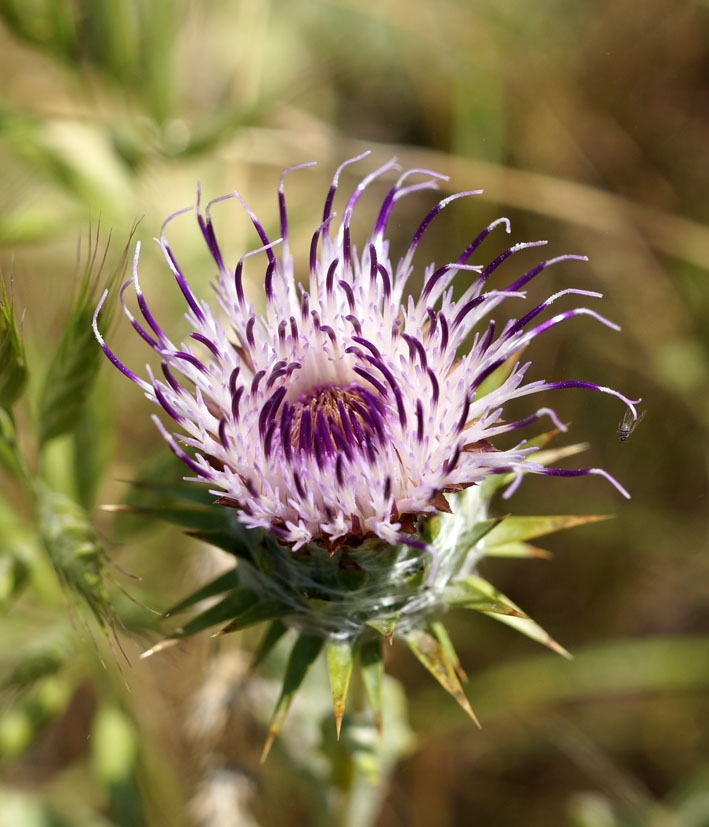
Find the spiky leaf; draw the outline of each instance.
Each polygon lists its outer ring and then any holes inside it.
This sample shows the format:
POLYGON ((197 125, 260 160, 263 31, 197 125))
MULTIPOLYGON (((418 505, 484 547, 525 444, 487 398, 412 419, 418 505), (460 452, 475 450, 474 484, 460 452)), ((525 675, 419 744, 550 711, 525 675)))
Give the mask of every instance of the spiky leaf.
POLYGON ((489 613, 526 617, 510 602, 503 598, 498 591, 497 596, 492 594, 490 584, 475 575, 470 575, 465 578, 450 583, 445 589, 443 599, 450 607, 463 608, 489 613))
POLYGON ((381 616, 375 619, 367 621, 367 625, 379 632, 386 640, 390 645, 393 641, 393 636, 396 623, 399 618, 400 614, 395 614, 393 615, 381 616))
POLYGON ((609 516, 597 515, 561 515, 557 516, 522 516, 510 517, 488 534, 485 543, 486 548, 513 543, 518 543, 553 533, 562 530, 603 520, 609 519, 609 516))
POLYGON ((330 639, 327 645, 327 660, 332 694, 333 708, 336 724, 337 737, 339 741, 342 720, 345 710, 348 690, 353 667, 355 644, 350 640, 340 640, 330 639))
POLYGON ((277 600, 274 599, 270 600, 260 600, 246 609, 231 620, 218 634, 218 636, 235 632, 256 624, 271 620, 282 618, 292 612, 292 607, 287 604, 277 600))
POLYGON ((278 643, 289 628, 281 621, 277 619, 270 623, 259 644, 253 656, 250 668, 252 672, 257 669, 278 643))
POLYGON ((272 716, 266 741, 260 761, 265 761, 275 738, 284 722, 293 699, 301 685, 310 667, 320 653, 324 643, 323 638, 301 634, 296 641, 290 655, 286 668, 282 690, 272 716))
POLYGON ((235 588, 239 585, 238 573, 236 568, 232 568, 212 580, 172 607, 163 614, 163 617, 167 618, 188 608, 203 600, 214 596, 235 588))
POLYGON ((433 633, 440 644, 446 656, 452 665, 460 680, 467 681, 467 676, 463 669, 447 630, 443 623, 439 620, 434 620, 429 623, 429 630, 433 633))
POLYGON ((472 575, 465 579, 480 592, 491 600, 508 605, 518 612, 517 616, 489 611, 483 611, 483 613, 510 626, 525 635, 567 658, 572 658, 567 650, 554 640, 545 630, 529 617, 512 601, 487 581, 480 577, 472 575))
POLYGON ((420 662, 458 703, 479 727, 479 724, 462 689, 454 668, 440 642, 432 631, 421 628, 416 628, 405 634, 404 639, 411 650, 420 662))
POLYGON ((526 558, 548 559, 552 557, 551 553, 542 549, 527 543, 519 542, 513 542, 490 546, 483 546, 483 554, 487 557, 526 558))

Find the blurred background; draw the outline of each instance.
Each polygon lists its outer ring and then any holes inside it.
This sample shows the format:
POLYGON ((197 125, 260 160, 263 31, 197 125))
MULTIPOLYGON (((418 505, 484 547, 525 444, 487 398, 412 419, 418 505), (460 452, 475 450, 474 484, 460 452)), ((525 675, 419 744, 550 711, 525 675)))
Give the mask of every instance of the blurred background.
MULTIPOLYGON (((91 334, 65 332, 82 317, 81 274, 90 271, 103 284, 116 269, 132 228, 143 243, 140 279, 158 318, 180 326, 182 303, 153 239, 166 215, 194 203, 196 184, 211 198, 238 188, 268 229, 276 228, 278 174, 292 163, 319 161, 286 179, 293 244, 304 259, 335 166, 366 148, 374 157, 347 170, 344 189, 388 158, 451 175, 443 193, 484 187, 484 195, 457 202, 435 220, 419 260, 449 261, 486 223, 503 214, 512 220, 513 241, 549 239, 548 254, 584 253, 591 263, 555 267, 529 292, 540 300, 566 285, 604 292, 601 311, 623 327, 616 334, 583 317, 556 328, 533 345, 534 378, 591 380, 642 399, 648 415, 625 444, 615 434, 623 408, 611 397, 570 389, 549 400, 588 452, 568 462, 605 468, 633 493, 627 502, 601 479, 526 479, 511 503, 494 505, 500 513, 615 515, 611 519, 549 537, 550 559, 487 561, 483 572, 576 656, 570 663, 482 617, 451 615, 453 637, 469 676, 466 692, 483 725, 478 731, 403 648, 392 647, 387 668, 405 687, 411 730, 393 683, 389 766, 374 796, 380 814, 347 824, 617 827, 709 826, 709 565, 708 550, 709 344, 709 4, 704 0, 536 0, 341 0, 306 2, 267 0, 0 0, 0 268, 26 347, 30 389, 14 409, 17 442, 31 473, 39 472, 65 498, 55 511, 83 537, 76 505, 97 529, 89 547, 121 624, 116 638, 100 629, 112 619, 90 601, 99 589, 44 554, 53 541, 12 472, 0 470, 0 604, 0 827, 112 825, 307 825, 327 822, 325 754, 334 737, 325 675, 293 714, 266 766, 257 761, 276 686, 267 672, 245 681, 254 635, 194 640, 144 662, 137 656, 163 633, 162 622, 139 604, 161 611, 221 566, 219 554, 169 528, 159 529, 100 510, 130 496, 126 481, 148 472, 180 477, 151 423, 143 395, 99 359, 91 334), (81 354, 76 370, 98 375, 92 389, 59 424, 68 353, 81 354), (111 232, 104 270, 96 275, 111 232)), ((174 246, 197 294, 214 276, 193 217, 172 224, 174 246)), ((214 212, 229 262, 256 244, 248 220, 230 201, 214 212)), ((402 251, 436 195, 422 193, 397 206, 391 235, 402 251)), ((144 364, 144 347, 122 316, 106 338, 129 365, 144 364)), ((537 262, 532 250, 504 266, 509 277, 537 262)), ((385 191, 385 183, 363 200, 360 216, 372 213, 385 191)), ((504 248, 501 238, 487 242, 490 259, 504 248)))

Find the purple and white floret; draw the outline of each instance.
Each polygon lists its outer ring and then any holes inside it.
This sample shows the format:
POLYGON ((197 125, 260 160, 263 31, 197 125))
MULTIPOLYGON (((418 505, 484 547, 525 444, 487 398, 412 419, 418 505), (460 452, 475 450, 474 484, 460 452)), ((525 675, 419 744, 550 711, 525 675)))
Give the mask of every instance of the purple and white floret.
POLYGON ((394 159, 370 174, 353 191, 338 222, 332 207, 342 170, 364 154, 339 166, 327 196, 322 221, 313 234, 305 284, 301 284, 289 243, 283 173, 279 185, 280 239, 269 239, 257 217, 243 204, 261 242, 228 270, 216 239, 210 211, 215 202, 240 195, 236 192, 210 202, 202 213, 198 191, 196 210, 199 226, 218 271, 213 305, 195 297, 165 237, 166 225, 188 209, 177 212, 165 221, 158 243, 187 304, 189 338, 175 345, 155 320, 142 293, 138 277, 139 243, 136 248, 132 278, 121 290, 121 304, 133 327, 159 357, 162 376, 139 377, 113 354, 98 331, 95 313, 94 330, 106 357, 171 418, 173 433, 154 415, 155 423, 173 451, 190 469, 247 527, 263 527, 295 550, 311 542, 322 542, 331 550, 376 536, 390 544, 416 544, 417 518, 449 507, 443 494, 459 491, 493 474, 514 473, 510 494, 525 473, 565 476, 603 475, 626 497, 628 493, 602 469, 559 470, 537 463, 524 439, 511 449, 497 450, 494 439, 548 417, 559 429, 566 430, 552 409, 543 406, 518 422, 503 420, 503 410, 511 399, 561 388, 585 388, 616 396, 637 416, 634 401, 609 388, 583 381, 524 381, 530 362, 517 362, 499 386, 481 396, 482 382, 544 331, 568 319, 587 314, 615 331, 619 327, 589 308, 578 307, 539 321, 540 315, 559 298, 571 294, 597 298, 601 294, 576 288, 561 291, 501 327, 490 316, 503 302, 510 306, 526 297, 525 286, 553 263, 586 258, 570 254, 543 261, 503 289, 488 289, 488 279, 509 256, 545 242, 515 244, 485 266, 469 263, 487 236, 499 227, 511 232, 506 218, 488 225, 451 264, 425 266, 420 296, 407 291, 408 280, 421 269, 414 261, 421 238, 435 216, 453 200, 473 193, 461 193, 439 201, 420 224, 402 258, 393 265, 385 232, 396 201, 416 191, 435 188, 439 174, 416 169, 402 173, 384 199, 368 239, 359 249, 351 242, 351 214, 367 185, 398 168, 394 159), (265 256, 265 312, 260 315, 246 297, 243 281, 244 261, 257 253, 265 256), (128 285, 133 288, 142 320, 137 320, 123 299, 128 285), (425 176, 422 182, 410 183, 412 176, 425 176))

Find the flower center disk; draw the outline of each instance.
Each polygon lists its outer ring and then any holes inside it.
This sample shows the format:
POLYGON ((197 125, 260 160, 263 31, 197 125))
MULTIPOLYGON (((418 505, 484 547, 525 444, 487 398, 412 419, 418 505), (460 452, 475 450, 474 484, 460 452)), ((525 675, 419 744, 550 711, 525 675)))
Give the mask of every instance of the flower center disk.
POLYGON ((375 445, 384 438, 385 431, 384 418, 387 410, 377 397, 357 385, 343 386, 317 386, 309 393, 300 395, 290 409, 285 408, 283 419, 286 432, 283 437, 288 440, 291 448, 298 453, 314 454, 318 457, 331 456, 341 453, 351 457, 354 450, 369 453, 375 450, 375 445))

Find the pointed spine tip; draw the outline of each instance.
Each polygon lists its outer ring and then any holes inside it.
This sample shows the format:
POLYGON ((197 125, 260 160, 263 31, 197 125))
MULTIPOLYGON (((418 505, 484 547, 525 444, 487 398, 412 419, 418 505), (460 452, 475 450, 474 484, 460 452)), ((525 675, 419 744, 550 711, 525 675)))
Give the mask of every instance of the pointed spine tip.
POLYGON ((270 729, 268 734, 260 757, 259 762, 261 765, 265 764, 277 734, 277 730, 270 729))

